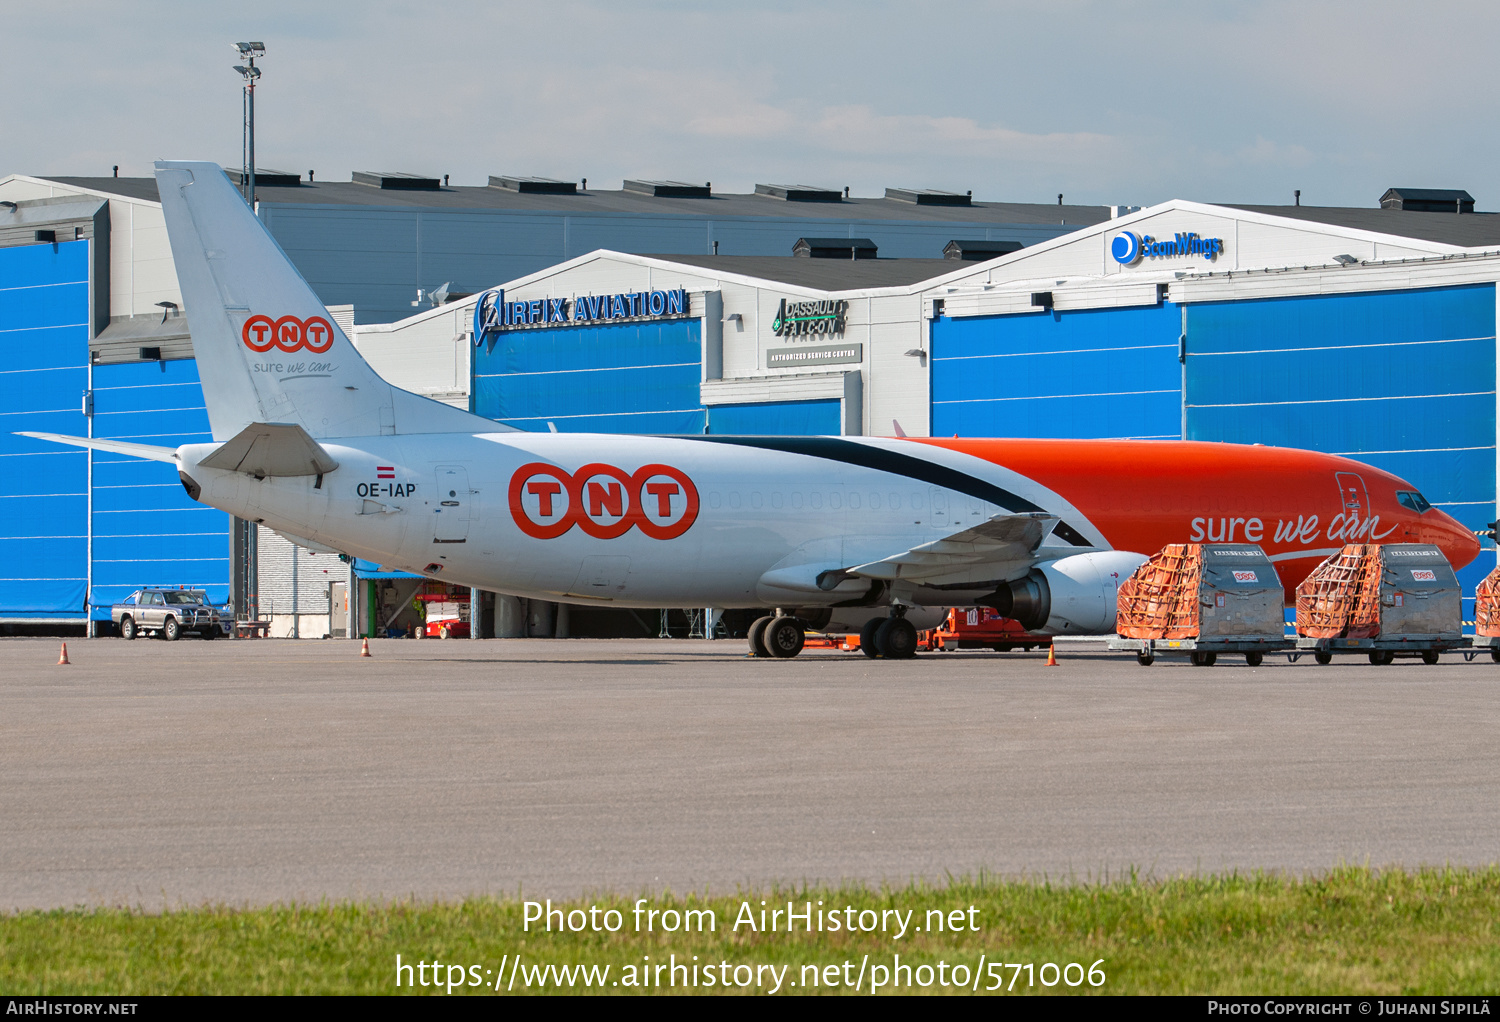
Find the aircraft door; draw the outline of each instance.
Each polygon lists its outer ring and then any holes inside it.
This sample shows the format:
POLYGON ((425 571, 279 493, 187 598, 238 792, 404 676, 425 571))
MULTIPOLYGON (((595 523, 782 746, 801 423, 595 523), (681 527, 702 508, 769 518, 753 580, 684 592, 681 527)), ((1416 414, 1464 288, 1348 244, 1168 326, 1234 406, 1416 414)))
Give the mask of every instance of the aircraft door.
POLYGON ((1336 480, 1339 486, 1344 514, 1348 517, 1355 517, 1362 521, 1369 516, 1369 501, 1365 484, 1361 476, 1355 473, 1341 472, 1336 474, 1336 480))
POLYGON ((466 543, 473 503, 466 470, 459 466, 440 466, 436 466, 436 503, 434 507, 434 543, 466 543))
POLYGON ((953 531, 952 526, 955 509, 951 494, 944 488, 935 486, 930 488, 929 497, 931 507, 930 520, 932 528, 946 531, 953 531))

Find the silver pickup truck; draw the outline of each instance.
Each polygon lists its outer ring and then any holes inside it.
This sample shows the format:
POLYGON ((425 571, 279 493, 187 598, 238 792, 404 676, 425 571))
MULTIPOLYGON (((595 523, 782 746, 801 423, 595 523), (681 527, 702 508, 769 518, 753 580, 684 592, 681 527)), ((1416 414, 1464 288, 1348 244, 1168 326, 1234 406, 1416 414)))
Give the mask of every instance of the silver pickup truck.
POLYGON ((210 604, 205 591, 192 589, 146 588, 132 594, 124 600, 112 606, 112 618, 119 635, 128 640, 142 633, 154 633, 169 641, 174 641, 185 632, 194 633, 207 640, 230 634, 233 626, 232 615, 210 604))

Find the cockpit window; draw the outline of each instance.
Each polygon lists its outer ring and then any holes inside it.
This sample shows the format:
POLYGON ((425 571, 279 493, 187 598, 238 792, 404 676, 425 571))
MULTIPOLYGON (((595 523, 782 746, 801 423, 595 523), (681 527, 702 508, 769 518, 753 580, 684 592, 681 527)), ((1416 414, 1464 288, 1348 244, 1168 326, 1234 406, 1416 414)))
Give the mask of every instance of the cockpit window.
POLYGON ((1400 504, 1420 514, 1430 510, 1432 506, 1420 493, 1413 491, 1398 491, 1396 495, 1400 504))

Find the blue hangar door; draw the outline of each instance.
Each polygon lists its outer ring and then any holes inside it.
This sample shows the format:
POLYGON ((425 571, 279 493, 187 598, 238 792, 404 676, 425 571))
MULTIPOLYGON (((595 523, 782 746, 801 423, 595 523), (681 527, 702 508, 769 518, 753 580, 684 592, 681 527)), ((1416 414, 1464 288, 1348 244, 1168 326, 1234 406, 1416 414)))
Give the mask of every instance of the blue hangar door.
POLYGON ((938 436, 1042 438, 1179 438, 1181 434, 1181 368, 1178 357, 1181 316, 1179 306, 1164 303, 1154 306, 1118 309, 1047 311, 1013 315, 936 319, 931 325, 931 435, 938 436))
POLYGON ((89 240, 0 248, 0 336, 4 337, 6 358, 0 370, 0 463, 6 468, 6 485, 0 492, 0 618, 16 621, 43 619, 85 620, 88 570, 88 452, 13 435, 15 431, 43 431, 79 436, 88 432, 81 399, 88 386, 89 338, 89 240))
MULTIPOLYGON (((1188 306, 1185 411, 1188 439, 1301 447, 1343 455, 1394 473, 1415 485, 1430 501, 1472 529, 1482 529, 1496 517, 1496 296, 1493 284, 1446 288, 1238 301, 1188 306)), ((1487 554, 1459 574, 1466 593, 1470 593, 1495 562, 1487 554)), ((1467 599, 1464 617, 1472 621, 1472 599, 1467 599)))

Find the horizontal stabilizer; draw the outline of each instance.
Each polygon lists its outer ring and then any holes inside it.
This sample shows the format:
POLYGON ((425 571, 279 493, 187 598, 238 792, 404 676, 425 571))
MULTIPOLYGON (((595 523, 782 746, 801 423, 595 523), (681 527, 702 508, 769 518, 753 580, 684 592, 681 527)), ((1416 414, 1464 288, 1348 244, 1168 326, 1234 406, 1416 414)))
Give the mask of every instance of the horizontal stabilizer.
POLYGON ((334 471, 339 465, 300 425, 287 423, 253 423, 198 463, 203 467, 244 473, 260 478, 318 475, 334 471))
POLYGON ((73 446, 127 455, 133 457, 163 462, 177 462, 176 448, 140 444, 121 441, 89 438, 82 438, 42 432, 18 432, 17 435, 73 446))

